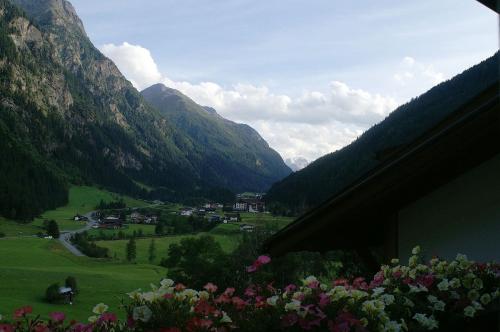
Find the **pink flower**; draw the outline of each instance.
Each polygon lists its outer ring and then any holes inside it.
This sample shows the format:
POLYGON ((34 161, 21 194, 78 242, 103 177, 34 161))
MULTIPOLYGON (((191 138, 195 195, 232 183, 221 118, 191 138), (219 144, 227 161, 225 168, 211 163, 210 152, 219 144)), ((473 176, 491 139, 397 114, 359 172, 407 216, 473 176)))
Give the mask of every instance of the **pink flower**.
POLYGON ((430 288, 433 285, 434 281, 434 277, 432 274, 429 274, 419 277, 417 282, 422 285, 426 287, 426 288, 430 288))
POLYGON ((250 297, 255 297, 257 293, 254 287, 255 286, 250 286, 246 288, 245 293, 244 291, 245 296, 250 297))
POLYGON ((248 303, 245 301, 238 297, 233 297, 232 299, 232 303, 236 308, 238 310, 244 310, 248 303))
POLYGON ((104 313, 100 316, 99 321, 102 322, 116 322, 117 320, 117 316, 115 314, 111 313, 104 313))
POLYGON ((318 305, 322 308, 326 307, 330 302, 330 300, 329 296, 324 293, 320 293, 322 294, 319 294, 319 301, 318 305))
POLYGON ((257 262, 258 262, 262 265, 263 265, 267 264, 271 262, 271 258, 268 256, 266 255, 262 255, 258 257, 257 262))
POLYGON ((93 328, 91 324, 87 324, 79 323, 75 325, 71 331, 74 332, 91 332, 93 328))
POLYGON ((14 331, 14 327, 12 325, 8 324, 0 324, 0 332, 12 332, 14 331))
POLYGON ((211 293, 215 293, 217 291, 218 287, 212 283, 207 283, 204 287, 204 289, 211 293))
POLYGON ((223 294, 230 297, 233 296, 234 292, 235 292, 235 288, 230 288, 232 287, 228 288, 224 291, 224 293, 223 294))
POLYGON ((293 284, 290 284, 285 287, 285 291, 288 293, 295 291, 297 288, 297 286, 293 284))
POLYGON ((32 313, 32 307, 28 306, 26 306, 15 310, 14 315, 14 319, 18 319, 23 317, 27 315, 32 313))
POLYGON ((257 258, 257 259, 252 265, 246 268, 246 270, 248 273, 252 273, 257 271, 261 266, 267 264, 271 262, 271 258, 269 256, 265 255, 262 255, 257 258))
POLYGON ((66 317, 64 313, 60 312, 54 312, 49 315, 51 320, 55 322, 60 322, 64 321, 66 317))

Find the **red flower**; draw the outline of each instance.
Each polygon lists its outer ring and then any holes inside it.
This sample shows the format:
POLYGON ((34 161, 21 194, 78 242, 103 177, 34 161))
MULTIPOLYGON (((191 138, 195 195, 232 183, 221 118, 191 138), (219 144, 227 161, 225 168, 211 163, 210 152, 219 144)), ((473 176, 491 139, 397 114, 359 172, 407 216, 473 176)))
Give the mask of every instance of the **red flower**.
POLYGON ((180 283, 175 286, 175 290, 179 292, 184 290, 186 289, 186 285, 185 287, 182 283, 180 283))
POLYGON ((14 315, 14 319, 18 319, 26 316, 27 315, 32 313, 32 311, 33 311, 31 306, 26 306, 15 310, 14 315))
POLYGON ((35 326, 35 330, 33 331, 38 332, 49 332, 50 330, 46 325, 40 324, 35 326))
POLYGON ((61 312, 54 312, 49 315, 52 321, 57 322, 61 322, 65 320, 65 314, 61 312))
POLYGON ((0 324, 0 332, 12 332, 14 331, 14 327, 12 325, 8 324, 0 324))
POLYGON ((216 308, 211 305, 206 301, 204 300, 200 300, 196 305, 194 308, 195 313, 201 314, 203 316, 207 316, 215 312, 216 310, 216 308))

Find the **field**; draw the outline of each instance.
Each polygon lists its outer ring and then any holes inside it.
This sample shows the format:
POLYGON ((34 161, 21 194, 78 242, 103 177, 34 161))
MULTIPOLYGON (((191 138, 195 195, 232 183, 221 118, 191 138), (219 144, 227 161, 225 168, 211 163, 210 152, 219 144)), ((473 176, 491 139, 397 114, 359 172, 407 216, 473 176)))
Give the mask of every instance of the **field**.
POLYGON ((15 308, 29 304, 39 313, 46 315, 50 312, 63 310, 72 318, 84 320, 89 316, 94 305, 100 302, 106 303, 116 312, 120 303, 121 298, 126 297, 125 293, 138 288, 146 289, 151 282, 156 283, 166 275, 166 270, 160 267, 146 264, 126 264, 110 261, 104 261, 82 257, 75 257, 68 252, 55 240, 48 240, 33 238, 0 239, 0 310, 3 315, 9 315, 15 308), (76 277, 81 292, 77 297, 73 306, 48 304, 43 301, 45 289, 51 284, 57 282, 63 283, 65 278, 70 275, 76 277))
MULTIPOLYGON (((213 236, 221 245, 226 252, 232 251, 237 246, 239 235, 233 231, 227 232, 219 229, 219 227, 228 228, 227 226, 235 226, 233 225, 219 225, 217 228, 207 233, 200 233, 196 235, 186 235, 168 236, 153 238, 155 239, 156 253, 156 259, 153 263, 158 265, 162 258, 166 257, 168 252, 168 248, 170 244, 177 243, 182 239, 187 237, 198 236, 205 234, 213 236)), ((99 246, 108 248, 110 252, 110 257, 115 257, 120 260, 125 260, 125 250, 128 240, 115 240, 113 241, 98 241, 97 243, 99 246)), ((151 242, 151 238, 136 239, 137 249, 137 263, 148 263, 148 250, 151 242)))
POLYGON ((98 236, 101 232, 107 236, 112 236, 117 233, 121 232, 127 235, 133 235, 134 231, 137 233, 140 229, 144 235, 155 235, 155 225, 139 224, 126 224, 123 228, 118 230, 112 229, 92 229, 88 231, 88 235, 98 236))
POLYGON ((4 233, 8 236, 29 235, 33 235, 44 230, 40 229, 44 220, 49 219, 57 220, 60 230, 72 230, 82 228, 85 224, 81 222, 76 222, 72 220, 75 214, 84 214, 93 210, 98 203, 103 200, 108 202, 122 198, 129 207, 141 207, 148 206, 150 203, 124 196, 119 195, 93 187, 83 186, 72 186, 69 191, 69 201, 67 205, 44 213, 32 223, 22 224, 0 218, 0 232, 4 233))
MULTIPOLYGON (((57 221, 61 230, 79 229, 83 224, 70 220, 76 213, 84 214, 92 210, 101 200, 110 201, 122 198, 129 207, 150 207, 170 212, 178 211, 179 206, 175 205, 152 206, 146 202, 124 197, 92 187, 71 187, 69 201, 66 206, 45 213, 32 223, 24 224, 0 218, 0 229, 7 237, 0 240, 0 314, 9 315, 14 309, 24 305, 32 305, 36 311, 44 315, 54 311, 65 311, 71 319, 86 320, 95 304, 103 302, 109 305, 112 311, 117 311, 122 298, 126 297, 125 293, 140 288, 147 289, 150 283, 156 283, 167 275, 167 270, 157 265, 167 254, 170 244, 178 242, 184 237, 206 234, 213 236, 221 245, 225 251, 229 252, 235 248, 241 235, 238 224, 220 224, 210 232, 193 235, 169 236, 155 238, 156 250, 156 259, 152 265, 148 264, 148 249, 152 238, 137 239, 137 262, 133 264, 124 262, 126 240, 108 241, 99 241, 98 245, 109 248, 111 257, 116 255, 116 259, 103 260, 72 256, 57 240, 40 239, 30 236, 43 230, 40 227, 44 219, 53 219, 57 221), (81 291, 76 298, 74 305, 54 305, 46 303, 43 299, 46 288, 51 284, 57 282, 62 284, 67 276, 75 276, 81 291)), ((290 218, 277 218, 267 214, 242 213, 243 223, 262 226, 273 224, 281 228, 290 222, 290 218)), ((142 229, 143 234, 148 235, 153 234, 155 226, 130 224, 123 232, 129 234, 142 229)), ((110 230, 104 232, 112 233, 117 231, 110 230)), ((100 230, 91 230, 92 234, 100 230)))

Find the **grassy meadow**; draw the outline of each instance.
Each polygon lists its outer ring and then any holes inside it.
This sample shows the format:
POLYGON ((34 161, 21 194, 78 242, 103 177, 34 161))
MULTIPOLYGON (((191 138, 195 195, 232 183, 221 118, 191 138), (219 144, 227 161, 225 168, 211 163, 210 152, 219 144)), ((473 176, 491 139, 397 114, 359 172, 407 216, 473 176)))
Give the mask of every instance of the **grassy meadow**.
MULTIPOLYGON (((56 240, 41 239, 31 236, 41 231, 42 220, 53 219, 57 221, 61 230, 79 229, 84 224, 71 220, 76 213, 83 214, 93 210, 101 200, 109 202, 122 198, 129 207, 149 207, 173 213, 179 209, 179 205, 155 205, 142 201, 120 196, 94 187, 79 187, 75 186, 70 189, 68 204, 55 210, 46 212, 33 222, 24 224, 0 218, 0 231, 7 236, 0 240, 0 315, 10 315, 15 308, 30 304, 35 310, 43 315, 56 311, 65 311, 71 319, 86 320, 95 304, 103 302, 109 305, 112 311, 119 312, 118 308, 125 293, 140 288, 147 289, 150 283, 156 283, 167 275, 167 270, 157 265, 168 253, 168 247, 186 237, 205 234, 212 235, 221 245, 225 251, 229 252, 235 248, 241 235, 238 224, 221 224, 209 232, 192 235, 186 235, 155 237, 156 258, 152 265, 148 261, 148 249, 152 238, 137 239, 137 258, 135 263, 127 263, 124 259, 127 240, 105 241, 97 241, 98 245, 110 249, 110 259, 97 259, 73 256, 56 240), (45 290, 51 284, 58 282, 62 284, 67 276, 76 277, 80 291, 73 305, 57 305, 46 303, 44 299, 45 290)), ((268 214, 242 213, 243 223, 261 226, 272 224, 282 227, 290 222, 290 218, 274 217, 268 214)), ((141 229, 144 235, 154 235, 155 225, 140 225, 130 224, 121 231, 129 235, 141 229)), ((106 233, 118 232, 115 230, 105 230, 106 233)), ((100 230, 92 230, 89 232, 98 234, 100 230)))
MULTIPOLYGON (((156 250, 156 258, 153 264, 159 264, 162 258, 167 257, 168 249, 171 244, 180 242, 183 238, 200 236, 204 234, 213 236, 221 245, 223 249, 227 252, 234 250, 237 245, 238 241, 240 235, 233 232, 229 233, 223 232, 219 232, 217 228, 227 226, 229 225, 220 225, 210 232, 204 233, 199 233, 195 235, 179 235, 158 237, 154 238, 156 250)), ((111 257, 115 257, 119 260, 125 260, 126 245, 129 240, 114 240, 112 241, 100 241, 96 242, 99 246, 104 247, 109 249, 109 253, 111 257)), ((137 256, 136 261, 141 264, 148 263, 149 253, 149 248, 152 238, 142 238, 136 239, 137 251, 137 256)), ((233 226, 240 227, 235 225, 230 225, 233 226)))
POLYGON ((100 260, 73 256, 56 240, 49 240, 34 238, 14 238, 0 240, 0 311, 2 315, 10 315, 14 309, 24 305, 31 305, 39 313, 45 315, 54 311, 65 311, 71 319, 85 320, 89 316, 94 305, 101 302, 108 304, 113 311, 117 312, 122 298, 126 297, 125 293, 138 288, 146 289, 151 282, 156 283, 166 275, 166 270, 162 267, 145 264, 126 264, 110 260, 100 260), (46 288, 51 284, 57 282, 64 283, 64 279, 70 275, 76 277, 80 291, 73 305, 57 305, 46 303, 43 299, 46 288))

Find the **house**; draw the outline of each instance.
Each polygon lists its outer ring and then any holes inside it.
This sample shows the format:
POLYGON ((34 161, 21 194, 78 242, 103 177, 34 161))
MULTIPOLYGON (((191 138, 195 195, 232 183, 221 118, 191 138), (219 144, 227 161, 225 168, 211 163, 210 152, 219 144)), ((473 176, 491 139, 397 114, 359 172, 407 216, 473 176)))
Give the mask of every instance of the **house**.
POLYGON ((140 213, 136 211, 135 211, 131 213, 131 219, 132 223, 142 223, 144 221, 145 217, 140 213))
POLYGON ((88 218, 85 216, 83 216, 78 214, 74 216, 73 219, 75 221, 88 221, 88 218))
POLYGON ((233 206, 233 211, 250 212, 256 213, 265 211, 265 203, 263 199, 264 194, 260 193, 245 193, 243 194, 238 194, 236 197, 236 202, 233 206))
POLYGON ((156 215, 147 215, 144 219, 144 223, 147 224, 157 224, 158 218, 156 215))
POLYGON ((224 219, 228 221, 237 222, 241 221, 241 217, 239 213, 227 213, 226 215, 225 213, 224 219))
POLYGON ((193 214, 194 210, 191 208, 182 208, 180 212, 180 215, 183 216, 191 216, 193 214))
POLYGON ((241 226, 240 224, 240 231, 245 232, 251 233, 252 232, 255 230, 255 226, 253 225, 246 224, 242 224, 241 226))
POLYGON ((100 220, 99 225, 100 228, 111 229, 118 229, 122 227, 123 226, 123 222, 122 221, 119 217, 114 216, 110 216, 100 220))
POLYGON ((210 215, 209 221, 212 222, 219 222, 221 221, 221 217, 218 215, 212 215, 211 217, 210 215))
POLYGON ((373 267, 377 264, 371 255, 371 248, 379 248, 387 259, 394 257, 406 259, 415 245, 420 245, 428 256, 439 256, 447 259, 454 258, 457 253, 462 253, 477 261, 500 261, 500 122, 499 87, 498 83, 487 89, 401 150, 390 155, 376 167, 322 204, 306 213, 270 238, 263 249, 273 255, 279 255, 292 251, 306 250, 322 252, 335 249, 355 249, 363 259, 373 267))

